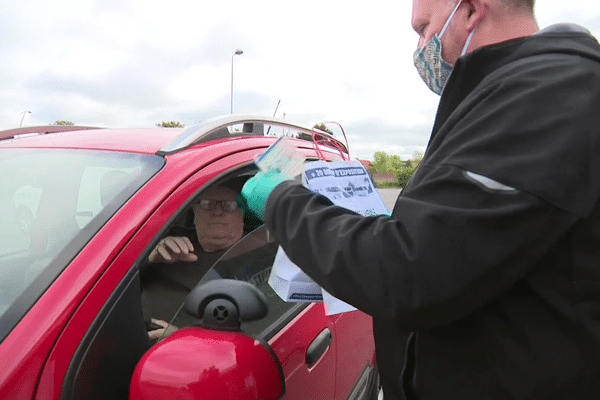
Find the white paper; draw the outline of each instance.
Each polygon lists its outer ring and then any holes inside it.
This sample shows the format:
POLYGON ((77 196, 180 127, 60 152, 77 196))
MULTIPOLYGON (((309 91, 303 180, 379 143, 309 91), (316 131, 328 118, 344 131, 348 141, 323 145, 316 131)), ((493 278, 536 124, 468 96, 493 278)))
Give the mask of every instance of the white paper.
MULTIPOLYGON (((365 167, 357 161, 343 162, 332 162, 316 161, 304 164, 306 170, 303 176, 303 182, 306 187, 327 197, 335 204, 366 216, 389 214, 365 167)), ((277 294, 285 301, 324 301, 326 315, 330 315, 357 310, 354 307, 333 296, 318 285, 296 265, 289 258, 280 246, 278 250, 268 282, 277 294)))
POLYGON ((329 198, 334 204, 356 212, 364 216, 381 215, 389 213, 364 166, 357 161, 343 162, 332 162, 316 161, 305 164, 306 171, 302 178, 306 187, 329 198))
POLYGON ((284 301, 297 302, 304 302, 323 301, 323 295, 321 287, 317 284, 296 265, 289 258, 280 246, 277 252, 268 282, 273 289, 284 301))
POLYGON ((351 305, 335 297, 328 292, 324 289, 322 289, 323 300, 325 307, 325 315, 332 315, 347 312, 356 311, 357 309, 351 305))
POLYGON ((261 171, 266 173, 271 170, 275 170, 279 173, 287 176, 294 177, 304 171, 304 163, 305 159, 304 155, 297 150, 294 146, 289 143, 289 138, 281 137, 266 150, 255 162, 261 171))

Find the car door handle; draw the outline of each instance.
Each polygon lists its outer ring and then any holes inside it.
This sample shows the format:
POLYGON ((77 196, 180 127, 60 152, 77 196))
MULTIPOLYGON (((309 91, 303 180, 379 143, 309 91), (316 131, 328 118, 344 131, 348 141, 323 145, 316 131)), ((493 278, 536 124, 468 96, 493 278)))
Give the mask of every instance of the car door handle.
POLYGON ((321 358, 329 348, 333 340, 333 336, 331 331, 326 327, 315 339, 309 346, 306 355, 306 365, 310 368, 316 364, 321 358))

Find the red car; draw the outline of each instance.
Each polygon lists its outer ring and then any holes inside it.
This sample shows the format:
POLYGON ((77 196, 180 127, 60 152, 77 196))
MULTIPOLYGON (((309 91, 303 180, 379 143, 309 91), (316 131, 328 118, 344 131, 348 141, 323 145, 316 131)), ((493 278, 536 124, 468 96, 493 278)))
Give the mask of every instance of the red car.
POLYGON ((332 135, 271 118, 231 116, 210 120, 190 128, 162 128, 117 130, 68 127, 64 131, 34 127, 0 133, 0 399, 286 399, 290 400, 377 399, 378 377, 370 317, 358 311, 326 317, 322 303, 284 303, 266 282, 277 248, 276 240, 254 220, 249 233, 221 257, 190 293, 180 310, 193 321, 156 345, 150 346, 147 318, 142 311, 140 273, 154 247, 176 226, 185 225, 194 200, 206 189, 234 178, 249 177, 257 171, 253 160, 283 134, 309 159, 343 160, 348 148, 332 135), (24 230, 15 209, 25 205, 33 216, 24 230), (104 186, 102 177, 115 170, 125 178, 104 186))

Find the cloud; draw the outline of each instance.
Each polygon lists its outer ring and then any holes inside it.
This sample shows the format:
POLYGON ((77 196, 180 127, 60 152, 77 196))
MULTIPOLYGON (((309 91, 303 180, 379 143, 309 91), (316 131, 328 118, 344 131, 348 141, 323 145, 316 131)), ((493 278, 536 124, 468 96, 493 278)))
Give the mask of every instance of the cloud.
MULTIPOLYGON (((70 120, 80 124, 116 127, 149 127, 161 121, 177 120, 189 126, 209 118, 229 113, 230 102, 232 54, 239 47, 245 52, 234 58, 234 112, 272 116, 280 101, 276 116, 309 126, 324 120, 333 120, 342 124, 348 133, 353 154, 361 158, 371 158, 375 151, 383 150, 407 157, 427 144, 439 98, 428 90, 415 72, 412 60, 417 38, 410 25, 411 1, 374 0, 367 4, 335 0, 310 0, 285 6, 275 0, 202 2, 187 0, 160 1, 156 0, 3 0, 0 9, 0 130, 19 126, 23 110, 33 111, 23 119, 25 125, 48 124, 60 119, 70 120)), ((580 23, 600 36, 600 2, 589 0, 567 3, 547 0, 537 6, 538 20, 542 26, 565 20, 580 23)))
POLYGON ((399 155, 403 159, 408 159, 417 151, 423 152, 431 131, 431 125, 427 122, 411 125, 386 122, 375 118, 358 121, 344 127, 349 140, 352 154, 353 157, 361 159, 373 159, 373 154, 378 151, 383 151, 389 154, 399 155))

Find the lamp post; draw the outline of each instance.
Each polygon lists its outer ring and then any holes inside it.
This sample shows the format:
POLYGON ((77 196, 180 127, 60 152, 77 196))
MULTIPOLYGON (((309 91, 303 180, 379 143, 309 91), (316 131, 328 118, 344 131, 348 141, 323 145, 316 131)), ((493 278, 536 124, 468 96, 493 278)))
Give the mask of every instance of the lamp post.
POLYGON ((22 127, 22 125, 24 118, 25 114, 29 113, 30 115, 32 112, 28 110, 25 111, 21 112, 22 116, 19 127, 22 127))
POLYGON ((230 113, 233 114, 233 59, 235 55, 239 55, 243 54, 243 51, 241 49, 237 49, 233 55, 232 54, 231 67, 231 96, 230 94, 231 104, 230 113))

